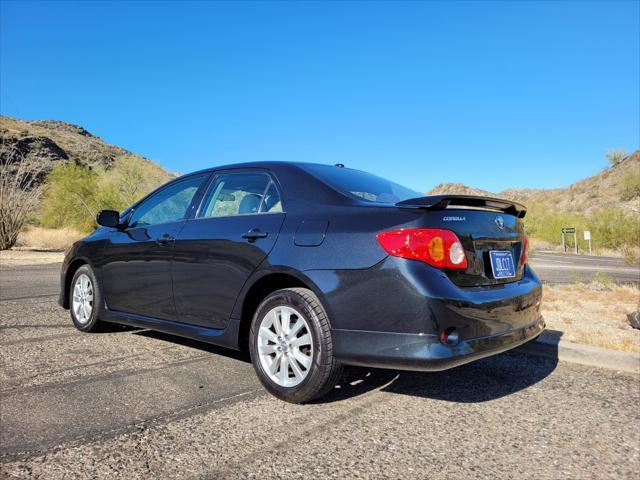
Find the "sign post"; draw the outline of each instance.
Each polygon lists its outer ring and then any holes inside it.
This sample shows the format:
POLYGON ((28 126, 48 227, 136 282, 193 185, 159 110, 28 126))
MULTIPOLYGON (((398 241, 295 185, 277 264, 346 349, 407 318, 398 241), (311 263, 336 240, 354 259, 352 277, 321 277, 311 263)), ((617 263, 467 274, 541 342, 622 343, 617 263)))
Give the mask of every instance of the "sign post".
POLYGON ((589 255, 592 255, 591 235, 591 232, 587 230, 583 232, 585 242, 586 241, 588 241, 589 255))
POLYGON ((574 247, 576 255, 578 252, 577 240, 577 236, 576 229, 573 227, 563 227, 562 230, 562 239, 563 251, 565 252, 567 251, 567 247, 565 235, 568 234, 573 234, 574 240, 574 247))

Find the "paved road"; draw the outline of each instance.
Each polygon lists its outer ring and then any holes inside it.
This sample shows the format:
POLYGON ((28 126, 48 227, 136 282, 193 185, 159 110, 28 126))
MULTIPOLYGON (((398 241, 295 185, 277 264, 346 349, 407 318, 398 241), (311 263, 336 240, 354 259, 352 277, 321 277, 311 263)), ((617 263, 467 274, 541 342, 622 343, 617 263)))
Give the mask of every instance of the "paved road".
POLYGON ((61 267, 61 263, 54 263, 52 264, 28 265, 17 267, 0 267, 0 300, 9 299, 17 299, 38 297, 51 295, 59 293, 59 283, 61 267))
POLYGON ((640 268, 629 265, 621 258, 567 254, 541 251, 535 253, 531 259, 531 265, 542 280, 549 283, 572 283, 593 280, 599 272, 617 283, 640 283, 640 268))
POLYGON ((0 338, 2 361, 0 376, 0 476, 4 478, 329 478, 637 478, 640 462, 640 386, 638 377, 569 364, 512 352, 437 374, 402 373, 378 370, 352 369, 336 390, 321 402, 305 406, 288 405, 267 395, 260 386, 245 355, 157 333, 123 328, 104 334, 83 334, 72 328, 67 312, 56 307, 55 267, 42 267, 4 269, 0 274, 0 338), (28 291, 47 296, 24 299, 28 291), (20 283, 20 288, 11 287, 8 278, 20 283))

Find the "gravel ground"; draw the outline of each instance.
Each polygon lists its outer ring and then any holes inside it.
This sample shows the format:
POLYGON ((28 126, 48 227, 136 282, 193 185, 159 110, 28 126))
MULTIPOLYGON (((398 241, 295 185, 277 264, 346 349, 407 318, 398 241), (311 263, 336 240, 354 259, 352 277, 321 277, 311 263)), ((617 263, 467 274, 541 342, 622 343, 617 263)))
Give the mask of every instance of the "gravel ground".
POLYGON ((543 289, 542 313, 548 330, 554 330, 561 333, 562 340, 577 343, 593 345, 599 347, 630 352, 640 353, 640 330, 632 328, 627 321, 627 315, 640 309, 640 285, 606 285, 596 282, 588 284, 558 285, 545 285, 543 289))
POLYGON ((350 370, 336 390, 320 402, 305 406, 289 405, 273 398, 262 390, 245 355, 148 331, 121 328, 104 334, 83 334, 72 329, 67 312, 56 306, 55 287, 38 274, 31 279, 43 296, 31 299, 5 288, 10 277, 22 278, 28 288, 28 274, 3 270, 0 280, 0 338, 2 360, 0 391, 0 478, 70 478, 431 478, 638 478, 640 464, 640 380, 637 376, 596 369, 511 352, 441 373, 426 374, 357 369, 350 370))

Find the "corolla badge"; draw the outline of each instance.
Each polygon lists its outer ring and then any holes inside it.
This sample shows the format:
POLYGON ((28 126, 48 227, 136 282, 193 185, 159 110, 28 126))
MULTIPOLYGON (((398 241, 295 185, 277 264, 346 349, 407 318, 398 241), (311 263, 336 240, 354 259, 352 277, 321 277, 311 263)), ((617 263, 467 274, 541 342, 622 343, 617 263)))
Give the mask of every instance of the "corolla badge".
POLYGON ((495 222, 499 229, 504 229, 504 220, 501 216, 497 216, 495 219, 495 222))

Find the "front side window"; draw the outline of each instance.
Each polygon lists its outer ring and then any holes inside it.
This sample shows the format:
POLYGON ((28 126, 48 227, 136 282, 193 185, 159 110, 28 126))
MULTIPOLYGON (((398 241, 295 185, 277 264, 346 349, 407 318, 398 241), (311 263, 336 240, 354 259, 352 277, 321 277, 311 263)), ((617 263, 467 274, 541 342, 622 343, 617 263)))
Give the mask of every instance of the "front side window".
POLYGON ((205 218, 264 213, 282 212, 282 206, 278 192, 269 175, 262 173, 231 173, 218 175, 206 195, 198 217, 205 218))
POLYGON ((302 166, 305 170, 327 184, 339 191, 359 198, 359 199, 377 203, 395 204, 401 201, 424 196, 425 195, 378 176, 365 172, 353 169, 339 167, 335 166, 309 164, 302 166))
POLYGON ((165 188, 151 196, 135 208, 129 223, 129 227, 141 227, 183 220, 186 216, 188 208, 199 187, 207 177, 207 175, 198 175, 177 182, 165 188))

